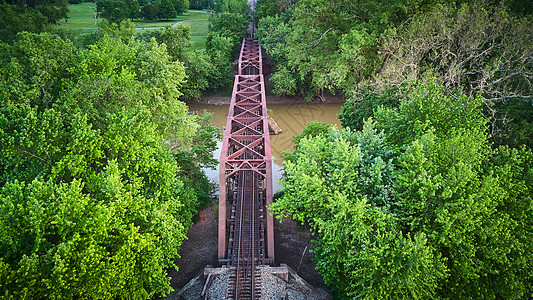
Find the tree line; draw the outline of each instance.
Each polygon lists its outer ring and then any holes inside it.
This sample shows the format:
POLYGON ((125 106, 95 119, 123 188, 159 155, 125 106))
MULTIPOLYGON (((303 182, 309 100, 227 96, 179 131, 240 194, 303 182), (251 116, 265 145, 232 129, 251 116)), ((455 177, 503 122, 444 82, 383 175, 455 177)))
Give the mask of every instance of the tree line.
POLYGON ((21 31, 36 32, 41 32, 48 29, 52 26, 56 25, 58 21, 67 17, 69 11, 67 6, 68 4, 67 0, 20 1, 12 0, 2 0, 0 3, 0 41, 6 42, 12 40, 17 33, 21 31))
POLYGON ((309 100, 339 94, 347 99, 340 114, 341 130, 319 122, 310 123, 295 140, 295 152, 285 152, 285 173, 282 180, 283 189, 270 208, 279 217, 290 216, 308 227, 315 235, 313 251, 318 270, 339 299, 457 299, 529 299, 533 283, 532 252, 533 138, 533 91, 532 4, 527 1, 396 1, 259 0, 255 17, 258 22, 257 34, 275 69, 270 79, 275 93, 304 96, 309 100))
POLYGON ((378 1, 343 1, 334 3, 326 0, 314 1, 309 0, 293 1, 259 0, 258 5, 258 36, 271 59, 275 71, 270 80, 276 93, 291 95, 303 94, 308 100, 323 97, 324 93, 341 94, 348 99, 347 107, 353 106, 355 110, 368 106, 366 99, 369 94, 387 95, 390 89, 401 94, 401 86, 418 80, 427 81, 434 78, 443 83, 448 92, 473 96, 480 94, 484 99, 482 109, 486 117, 491 120, 491 134, 494 141, 500 144, 510 144, 515 146, 522 142, 532 146, 533 135, 533 96, 532 71, 533 67, 532 26, 533 6, 530 1, 513 0, 491 1, 408 1, 404 0, 378 1))
POLYGON ((191 114, 182 99, 199 97, 216 80, 215 89, 228 80, 221 77, 231 72, 234 45, 245 34, 246 26, 239 24, 240 32, 225 25, 247 20, 243 17, 224 22, 227 17, 213 15, 213 26, 206 50, 190 50, 190 28, 185 26, 171 27, 135 36, 132 22, 108 23, 96 34, 77 36, 62 32, 18 32, 7 41, 0 44, 0 163, 0 294, 7 299, 79 298, 106 299, 128 298, 149 299, 167 295, 171 290, 168 269, 175 267, 179 248, 199 209, 209 204, 214 187, 201 169, 218 163, 211 157, 221 132, 209 123, 210 116, 191 114))
POLYGON ((96 3, 96 7, 99 17, 103 18, 113 23, 119 23, 124 20, 129 19, 133 20, 139 18, 146 20, 155 20, 159 19, 164 20, 175 19, 178 15, 182 15, 188 11, 189 7, 189 0, 158 0, 149 2, 145 1, 131 0, 98 0, 96 3))
POLYGON ((482 98, 463 95, 457 98, 447 93, 443 85, 433 80, 404 91, 408 96, 399 100, 396 107, 380 106, 374 110, 374 116, 363 121, 361 131, 345 127, 340 130, 323 123, 311 122, 296 139, 295 152, 285 154, 285 173, 282 180, 283 191, 270 207, 277 217, 290 216, 310 228, 315 234, 313 254, 319 271, 338 298, 359 299, 451 299, 462 298, 485 299, 528 299, 532 291, 532 258, 533 151, 524 147, 514 148, 504 145, 494 148, 488 133, 489 124, 481 112, 482 98))

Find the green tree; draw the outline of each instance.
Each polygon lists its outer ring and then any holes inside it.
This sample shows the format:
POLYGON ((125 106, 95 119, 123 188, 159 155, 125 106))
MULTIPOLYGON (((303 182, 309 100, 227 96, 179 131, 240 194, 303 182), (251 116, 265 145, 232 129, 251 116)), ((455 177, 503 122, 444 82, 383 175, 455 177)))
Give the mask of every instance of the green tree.
POLYGON ((288 50, 289 46, 287 43, 287 38, 292 30, 283 17, 274 17, 268 16, 260 19, 256 35, 261 41, 261 45, 266 51, 275 66, 287 68, 288 50))
POLYGON ((177 13, 173 6, 172 1, 170 0, 162 0, 157 4, 159 5, 156 5, 158 9, 158 18, 161 19, 168 20, 177 17, 177 13))
POLYGON ((15 14, 19 14, 26 15, 26 11, 30 11, 30 15, 33 13, 37 12, 45 18, 43 21, 42 25, 49 24, 56 24, 61 19, 66 19, 69 11, 67 6, 69 1, 65 0, 36 0, 28 1, 10 0, 2 1, 3 4, 11 6, 15 14))
POLYGON ((382 93, 375 90, 370 87, 357 93, 357 95, 347 100, 342 108, 341 114, 338 116, 344 128, 350 128, 356 130, 362 130, 364 121, 374 116, 374 112, 381 106, 389 108, 395 108, 399 106, 402 95, 400 88, 391 88, 382 93))
POLYGON ((150 3, 146 3, 141 9, 141 17, 145 20, 153 20, 157 19, 158 15, 158 11, 157 7, 154 4, 150 3))
POLYGON ((120 39, 121 41, 126 43, 131 40, 135 32, 135 26, 133 22, 129 20, 124 20, 119 23, 121 24, 114 23, 110 23, 106 20, 102 20, 98 25, 100 29, 104 36, 106 36, 120 39))
POLYGON ((216 13, 229 12, 236 13, 244 15, 246 15, 249 10, 249 6, 248 5, 247 0, 221 0, 219 1, 215 1, 214 4, 214 9, 216 13))
POLYGON ((166 46, 169 54, 173 60, 177 60, 184 61, 184 57, 187 49, 190 45, 191 33, 191 28, 182 24, 178 24, 178 25, 174 27, 170 25, 168 26, 158 34, 156 39, 160 43, 164 43, 166 46))
MULTIPOLYGON (((528 117, 523 118, 520 111, 532 111, 531 102, 533 95, 532 73, 533 67, 533 48, 529 42, 533 37, 529 28, 533 26, 531 17, 517 17, 502 3, 498 4, 491 1, 481 1, 474 3, 465 3, 456 7, 446 5, 413 19, 404 29, 389 36, 386 40, 388 47, 386 51, 390 58, 382 70, 381 78, 375 85, 396 85, 407 80, 427 80, 429 74, 442 82, 448 92, 454 93, 458 90, 470 96, 481 94, 484 98, 485 115, 492 119, 490 130, 493 136, 493 141, 500 143, 506 141, 510 129, 515 129, 522 120, 528 122, 523 127, 529 127, 530 121, 528 117), (516 106, 530 106, 517 111, 516 106)), ((516 138, 512 138, 507 142, 511 142, 516 138)))
POLYGON ((130 17, 130 13, 128 5, 125 1, 117 0, 100 0, 96 2, 96 9, 98 13, 98 17, 103 18, 107 20, 112 23, 116 23, 118 24, 122 21, 130 17))
POLYGON ((206 41, 206 45, 207 53, 213 63, 215 71, 210 74, 209 79, 211 89, 215 90, 219 88, 228 86, 232 81, 231 77, 233 65, 233 50, 236 44, 234 40, 230 37, 226 37, 214 32, 210 32, 207 36, 206 41))
POLYGON ((210 83, 210 79, 215 71, 212 61, 205 51, 195 51, 193 52, 187 52, 188 55, 185 59, 185 71, 187 76, 187 80, 183 87, 183 98, 188 99, 198 99, 202 96, 203 92, 210 88, 213 89, 212 83, 210 83))
POLYGON ((268 17, 273 17, 277 15, 280 11, 280 9, 279 4, 277 0, 258 0, 256 6, 256 13, 257 19, 262 19, 268 17))
POLYGON ((28 6, 33 8, 38 11, 47 18, 47 22, 51 24, 57 24, 58 21, 62 19, 67 19, 69 11, 68 6, 67 8, 68 2, 67 0, 46 0, 42 1, 30 1, 26 2, 28 6))
MULTIPOLYGON (((239 46, 245 36, 246 38, 246 34, 248 26, 248 21, 245 15, 237 13, 229 12, 225 12, 223 13, 210 16, 210 23, 209 28, 211 32, 219 32, 225 36, 233 38, 236 42, 237 40, 239 46)), ((238 48, 240 49, 240 45, 238 48)))
POLYGON ((77 60, 77 51, 71 42, 63 40, 48 33, 34 34, 24 32, 18 34, 16 42, 11 46, 4 44, 0 45, 2 49, 0 56, 3 65, 0 71, 0 102, 5 105, 10 104, 28 104, 33 107, 50 108, 62 87, 62 82, 70 77, 68 70, 77 60))
POLYGON ((213 9, 215 1, 211 0, 190 0, 190 9, 202 10, 209 9, 213 9))
POLYGON ((0 41, 5 42, 12 42, 15 38, 18 32, 24 31, 37 33, 44 31, 47 21, 46 17, 36 10, 30 9, 25 10, 19 7, 2 2, 0 5, 0 41))
POLYGON ((201 168, 208 168, 215 169, 218 164, 218 160, 214 159, 212 154, 217 148, 216 140, 221 138, 220 129, 210 124, 212 114, 207 113, 201 116, 195 115, 196 121, 200 126, 196 134, 186 145, 182 145, 176 152, 174 156, 180 167, 179 175, 187 186, 193 187, 197 192, 199 207, 206 207, 212 200, 211 195, 214 191, 214 187, 201 168))
POLYGON ((0 110, 0 142, 4 145, 0 154, 0 221, 3 225, 0 229, 0 293, 8 298, 26 299, 45 298, 150 298, 165 295, 171 290, 167 271, 178 257, 177 252, 201 199, 205 204, 210 187, 199 167, 211 165, 204 151, 212 150, 216 135, 205 119, 188 114, 185 104, 177 100, 181 93, 179 89, 186 77, 182 63, 171 61, 165 47, 154 40, 146 44, 106 37, 88 49, 80 50, 55 35, 23 33, 12 46, 2 44, 0 59, 0 85, 11 88, 2 90, 0 110), (177 158, 168 145, 175 147, 174 153, 196 153, 191 157, 177 158), (10 70, 22 76, 6 77, 10 70))
POLYGON ((239 51, 242 40, 246 35, 248 24, 248 19, 246 16, 249 9, 245 1, 239 0, 224 1, 214 3, 218 8, 215 9, 218 13, 210 15, 210 21, 209 32, 206 39, 206 51, 213 66, 208 74, 206 73, 209 83, 210 90, 216 90, 220 88, 228 88, 233 79, 232 71, 234 58, 239 51), (229 12, 225 8, 234 7, 239 7, 244 4, 245 10, 236 9, 229 12))
POLYGON ((182 15, 188 11, 189 7, 189 0, 172 0, 172 4, 178 15, 182 15))
MULTIPOLYGON (((427 4, 423 1, 358 1, 301 0, 297 3, 291 11, 287 20, 290 26, 289 34, 277 43, 286 43, 284 54, 286 58, 277 69, 286 72, 291 72, 293 78, 299 78, 298 90, 306 94, 308 100, 328 90, 334 93, 338 91, 349 92, 356 83, 368 78, 378 71, 384 59, 378 55, 380 41, 388 32, 408 19, 416 12, 423 12, 433 5, 431 0, 427 4)), ((283 47, 270 43, 266 47, 267 51, 283 47)), ((271 22, 262 23, 259 19, 260 26, 272 26, 271 22)), ((258 28, 268 36, 268 29, 258 28)), ((277 81, 280 82, 288 76, 283 76, 277 81)))
POLYGON ((285 174, 283 179, 284 195, 269 207, 277 214, 288 215, 301 222, 308 224, 317 235, 314 252, 318 270, 324 277, 327 284, 337 292, 355 298, 427 298, 435 294, 438 280, 444 277, 444 267, 441 261, 431 250, 423 234, 403 236, 397 220, 388 210, 392 197, 392 182, 394 167, 391 158, 392 152, 386 145, 384 135, 377 132, 372 123, 367 123, 364 131, 356 133, 327 129, 324 125, 316 124, 299 138, 296 151, 285 165, 285 174))
POLYGON ((138 1, 136 0, 125 0, 125 2, 127 9, 128 12, 127 15, 132 21, 140 16, 140 6, 138 1))
POLYGON ((284 193, 270 208, 279 216, 291 215, 294 219, 307 224, 317 235, 315 251, 318 269, 328 284, 339 293, 354 298, 486 298, 498 297, 513 299, 527 298, 531 291, 531 249, 532 173, 533 153, 527 149, 491 148, 486 122, 480 110, 483 98, 449 95, 444 88, 433 80, 426 84, 417 84, 404 95, 394 97, 400 103, 390 106, 379 106, 374 113, 375 121, 370 119, 365 122, 361 131, 327 129, 324 124, 314 123, 297 140, 296 151, 288 155, 283 179, 284 193))

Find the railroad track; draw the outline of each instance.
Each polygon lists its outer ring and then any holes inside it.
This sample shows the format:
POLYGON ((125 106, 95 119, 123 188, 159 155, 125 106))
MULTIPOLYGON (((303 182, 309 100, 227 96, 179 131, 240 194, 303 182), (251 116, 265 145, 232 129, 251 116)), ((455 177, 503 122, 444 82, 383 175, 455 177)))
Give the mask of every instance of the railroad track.
POLYGON ((262 215, 261 204, 261 194, 258 188, 258 176, 253 170, 247 171, 239 171, 237 177, 237 182, 239 186, 232 211, 234 210, 234 219, 233 234, 230 240, 233 242, 230 246, 232 249, 231 265, 235 268, 235 272, 230 277, 228 288, 228 299, 259 299, 261 291, 260 288, 260 274, 256 268, 261 262, 262 248, 260 231, 262 215))
POLYGON ((272 189, 271 158, 266 103, 262 70, 261 46, 252 38, 245 38, 242 42, 238 73, 235 77, 235 81, 221 153, 220 166, 219 215, 219 262, 230 265, 233 272, 229 279, 226 299, 261 299, 261 279, 259 265, 274 263, 274 256, 272 218, 267 212, 267 205, 272 203, 272 189))

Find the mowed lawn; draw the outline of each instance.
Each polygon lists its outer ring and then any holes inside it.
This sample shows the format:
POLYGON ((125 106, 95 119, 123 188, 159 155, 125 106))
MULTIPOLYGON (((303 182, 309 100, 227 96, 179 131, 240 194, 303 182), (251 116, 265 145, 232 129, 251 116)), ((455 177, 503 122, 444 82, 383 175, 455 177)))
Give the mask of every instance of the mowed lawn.
MULTIPOLYGON (((63 29, 96 29, 95 18, 96 11, 95 10, 95 3, 88 2, 79 4, 68 5, 69 11, 68 17, 68 21, 60 20, 59 23, 58 28, 63 29)), ((96 22, 100 21, 100 19, 97 19, 96 22)))
MULTIPOLYGON (((200 49, 205 47, 205 39, 208 32, 209 19, 209 14, 203 11, 190 10, 183 15, 173 19, 162 21, 156 21, 134 20, 135 27, 139 30, 146 30, 162 28, 166 26, 178 23, 191 27, 191 43, 193 48, 200 49)), ((69 17, 67 23, 63 20, 59 22, 58 28, 68 30, 76 30, 89 31, 97 29, 97 23, 102 19, 96 19, 96 25, 95 22, 95 4, 90 2, 85 3, 69 5, 69 17)))

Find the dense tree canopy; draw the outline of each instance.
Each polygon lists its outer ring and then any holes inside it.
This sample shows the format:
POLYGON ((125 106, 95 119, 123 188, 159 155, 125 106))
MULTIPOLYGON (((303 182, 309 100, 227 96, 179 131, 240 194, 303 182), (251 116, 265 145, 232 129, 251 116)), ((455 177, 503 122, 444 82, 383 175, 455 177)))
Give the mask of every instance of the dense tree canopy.
POLYGON ((33 32, 36 33, 41 32, 50 25, 55 25, 60 19, 67 18, 68 9, 67 6, 67 1, 57 0, 56 2, 50 1, 27 1, 14 3, 10 1, 6 2, 4 1, 0 2, 0 41, 7 42, 12 42, 15 38, 17 33, 21 31, 33 32))
POLYGON ((141 17, 145 20, 153 20, 157 19, 158 15, 158 11, 157 7, 154 4, 150 3, 146 3, 141 9, 141 17))
POLYGON ((20 33, 13 45, 2 44, 0 75, 0 140, 3 146, 0 156, 0 279, 0 293, 9 298, 25 299, 69 297, 108 298, 148 298, 168 293, 170 289, 166 269, 174 265, 178 249, 201 200, 205 203, 210 187, 199 167, 212 164, 207 155, 216 145, 213 140, 219 133, 203 119, 188 114, 186 105, 178 99, 186 79, 183 63, 171 59, 164 44, 160 44, 154 39, 148 42, 138 42, 107 37, 85 50, 76 49, 71 42, 48 34, 20 33))
MULTIPOLYGON (((210 88, 217 89, 230 86, 233 82, 233 62, 240 49, 242 40, 247 34, 248 23, 249 21, 246 15, 242 13, 231 12, 224 11, 224 12, 211 15, 210 20, 209 33, 206 39, 206 50, 213 64, 213 68, 214 72, 209 76, 210 88)), ((240 1, 241 4, 246 1, 240 1)))
POLYGON ((205 9, 213 9, 215 1, 213 0, 191 0, 189 1, 190 5, 190 9, 202 10, 205 9))
POLYGON ((283 196, 270 207, 280 216, 289 215, 307 225, 316 233, 315 254, 317 268, 340 297, 380 299, 385 298, 482 298, 527 299, 532 293, 531 239, 533 172, 531 144, 533 107, 531 13, 532 4, 521 1, 393 1, 258 0, 258 35, 275 69, 270 79, 275 93, 290 95, 304 94, 308 100, 326 93, 341 94, 348 98, 339 117, 345 129, 335 130, 324 124, 311 123, 296 140, 296 152, 286 154, 283 196))
POLYGON ((340 294, 353 298, 419 298, 487 298, 524 299, 531 295, 533 242, 531 238, 533 181, 533 154, 530 150, 502 147, 491 149, 486 121, 479 109, 483 101, 481 97, 450 97, 442 86, 431 81, 411 88, 396 106, 377 106, 373 118, 366 120, 361 131, 327 129, 325 125, 311 124, 298 139, 295 153, 288 154, 283 182, 283 196, 270 207, 279 216, 289 215, 307 225, 317 234, 315 256, 317 267, 329 285, 340 294))
POLYGON ((162 0, 155 3, 158 8, 158 19, 168 20, 172 18, 176 18, 178 14, 173 5, 172 1, 170 0, 162 0))
POLYGON ((128 18, 130 14, 129 8, 127 2, 122 0, 100 0, 96 2, 96 9, 98 13, 98 17, 105 19, 113 23, 119 23, 124 20, 128 18))
MULTIPOLYGON (((531 136, 533 105, 533 91, 532 76, 533 65, 532 26, 532 4, 521 1, 438 1, 410 1, 402 0, 380 1, 349 1, 303 0, 297 1, 261 0, 258 4, 258 37, 272 60, 275 72, 270 79, 275 93, 290 95, 303 94, 309 100, 316 96, 321 97, 326 92, 345 95, 356 111, 368 93, 385 94, 391 88, 396 90, 407 82, 437 78, 448 92, 473 96, 480 94, 484 97, 483 112, 490 119, 490 130, 494 142, 515 145, 521 141, 531 145, 527 138, 531 136)), ((360 129, 363 122, 357 121, 360 129)))
POLYGON ((187 12, 189 8, 189 4, 188 0, 168 0, 142 1, 142 8, 140 2, 137 0, 97 0, 97 9, 99 17, 103 18, 113 23, 119 23, 128 18, 132 20, 136 18, 141 17, 146 20, 153 20, 160 19, 167 20, 172 19, 187 12))

